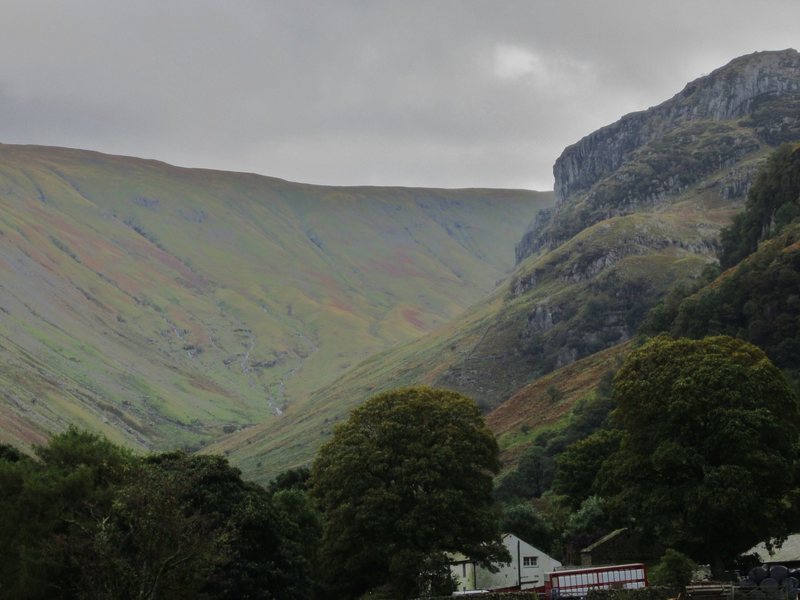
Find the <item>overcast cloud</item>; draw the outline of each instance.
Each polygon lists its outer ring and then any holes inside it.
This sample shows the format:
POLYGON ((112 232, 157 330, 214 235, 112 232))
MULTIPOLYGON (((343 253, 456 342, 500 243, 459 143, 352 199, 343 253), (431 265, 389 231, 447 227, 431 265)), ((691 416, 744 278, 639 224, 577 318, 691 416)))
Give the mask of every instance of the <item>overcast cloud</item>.
POLYGON ((552 164, 565 146, 630 111, 645 109, 677 93, 687 82, 748 52, 800 47, 800 0, 561 0, 495 1, 375 0, 260 1, 252 0, 0 0, 0 142, 59 145, 160 159, 173 164, 255 172, 307 183, 552 188, 552 164))

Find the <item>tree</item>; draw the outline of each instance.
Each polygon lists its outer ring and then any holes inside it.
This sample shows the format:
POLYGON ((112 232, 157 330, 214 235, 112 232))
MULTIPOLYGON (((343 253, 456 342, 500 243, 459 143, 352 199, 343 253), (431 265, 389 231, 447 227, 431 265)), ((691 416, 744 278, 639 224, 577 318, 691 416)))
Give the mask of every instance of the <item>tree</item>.
POLYGON ((567 447, 555 460, 556 468, 552 488, 556 494, 564 496, 572 509, 577 509, 584 501, 595 493, 595 481, 604 461, 618 449, 620 434, 619 430, 599 429, 587 437, 567 447))
POLYGON ((605 500, 596 496, 590 496, 583 501, 574 512, 570 513, 561 532, 562 557, 567 564, 576 564, 581 558, 580 551, 611 531, 605 500))
POLYGON ((720 336, 696 340, 657 337, 631 354, 615 378, 613 394, 617 404, 613 419, 622 432, 619 450, 605 461, 598 476, 599 488, 616 514, 626 516, 629 524, 652 532, 661 543, 685 552, 720 572, 725 562, 763 539, 785 536, 791 527, 791 495, 796 485, 795 468, 798 456, 796 424, 800 415, 797 400, 783 375, 756 346, 728 337, 720 336))
POLYGON ((98 435, 71 428, 35 451, 38 460, 26 457, 8 446, 0 446, 0 581, 0 596, 11 599, 98 598, 115 600, 165 598, 247 598, 299 600, 314 596, 313 541, 319 537, 318 517, 302 491, 289 489, 270 494, 258 485, 242 480, 240 470, 230 466, 224 458, 172 452, 145 457, 137 456, 98 435))
POLYGON ((774 151, 758 174, 748 194, 745 210, 737 215, 731 225, 722 230, 720 237, 721 244, 720 261, 722 267, 726 269, 736 264, 755 251, 760 242, 780 233, 781 229, 800 215, 800 147, 796 144, 785 144, 774 151))
POLYGON ((136 465, 134 477, 116 491, 116 498, 110 511, 100 517, 94 534, 74 558, 80 566, 80 586, 85 595, 104 600, 151 599, 168 597, 180 600, 198 597, 206 581, 210 579, 217 565, 227 563, 230 553, 228 546, 220 541, 213 518, 187 503, 186 498, 201 492, 191 469, 171 470, 168 463, 155 463, 145 459, 136 465))
POLYGON ((551 486, 554 473, 554 459, 548 452, 547 448, 533 444, 522 454, 516 469, 504 476, 497 485, 496 496, 501 500, 509 500, 515 498, 521 498, 528 499, 541 496, 551 486))
POLYGON ((138 464, 135 477, 118 489, 113 508, 104 519, 92 545, 93 554, 87 553, 83 560, 83 573, 89 576, 87 587, 96 598, 222 598, 297 599, 311 597, 307 559, 299 553, 307 547, 298 539, 286 539, 285 534, 300 535, 300 527, 288 527, 293 510, 283 506, 278 511, 266 489, 241 479, 241 472, 219 456, 191 456, 178 451, 149 456, 138 464))
POLYGON ((269 484, 267 488, 270 494, 285 490, 295 490, 307 491, 308 481, 310 477, 310 470, 306 466, 287 470, 277 475, 269 484))
POLYGON ((675 313, 672 324, 667 329, 671 335, 698 338, 710 335, 730 335, 742 338, 760 347, 778 367, 788 371, 787 375, 800 382, 800 268, 800 222, 784 228, 780 235, 759 245, 758 250, 729 271, 714 284, 685 299, 675 313))
POLYGON ((503 512, 501 523, 501 528, 504 533, 511 533, 532 545, 547 552, 551 551, 554 533, 550 525, 540 513, 530 502, 524 502, 506 507, 503 512))
POLYGON ((282 539, 282 557, 292 568, 283 570, 286 572, 284 590, 290 590, 294 595, 283 594, 281 598, 299 598, 326 597, 322 590, 317 589, 317 552, 322 530, 321 517, 306 492, 295 488, 277 490, 271 497, 278 515, 278 523, 282 539))
POLYGON ((385 585, 393 596, 403 598, 425 592, 425 587, 448 571, 446 552, 461 552, 485 564, 506 557, 500 539, 497 514, 492 504, 492 476, 499 470, 498 447, 473 401, 454 392, 427 388, 405 388, 376 396, 357 408, 320 450, 312 469, 311 490, 325 518, 320 563, 325 570, 326 590, 333 597, 352 598, 385 585))
POLYGON ((6 447, 0 460, 0 552, 0 589, 4 598, 73 598, 75 583, 80 577, 80 567, 73 558, 83 552, 95 530, 98 516, 107 513, 113 501, 114 487, 127 479, 132 463, 131 452, 116 446, 101 436, 71 428, 53 437, 48 445, 34 449, 39 461, 24 457, 6 447))
POLYGON ((670 548, 665 553, 652 570, 650 574, 650 581, 653 585, 670 588, 671 590, 683 592, 688 584, 691 583, 694 573, 698 565, 687 556, 675 550, 670 548))

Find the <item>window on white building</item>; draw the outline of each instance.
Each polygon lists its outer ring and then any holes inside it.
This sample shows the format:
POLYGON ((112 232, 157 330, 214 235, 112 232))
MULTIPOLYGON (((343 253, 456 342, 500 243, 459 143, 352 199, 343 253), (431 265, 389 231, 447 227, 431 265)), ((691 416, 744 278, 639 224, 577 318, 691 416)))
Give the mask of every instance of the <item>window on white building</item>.
POLYGON ((538 564, 538 557, 536 556, 524 556, 523 559, 523 566, 526 567, 536 567, 538 564))

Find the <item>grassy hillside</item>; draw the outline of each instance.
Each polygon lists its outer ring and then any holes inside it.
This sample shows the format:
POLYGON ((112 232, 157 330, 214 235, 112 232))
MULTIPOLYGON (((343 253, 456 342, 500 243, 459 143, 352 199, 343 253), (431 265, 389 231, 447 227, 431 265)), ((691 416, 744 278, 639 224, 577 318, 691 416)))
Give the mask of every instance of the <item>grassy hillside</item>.
POLYGON ((0 442, 41 443, 47 434, 73 423, 105 432, 112 440, 149 448, 192 446, 257 422, 281 423, 284 413, 306 410, 309 394, 373 353, 427 333, 491 291, 513 266, 513 244, 540 207, 551 204, 552 194, 520 191, 389 188, 340 188, 304 185, 254 175, 183 169, 161 163, 76 150, 0 145, 0 442))
POLYGON ((544 431, 555 433, 567 427, 574 416, 576 406, 592 397, 599 383, 606 378, 610 378, 622 365, 626 356, 635 347, 632 340, 591 355, 539 378, 514 393, 508 400, 487 416, 487 423, 497 437, 504 468, 515 464, 526 447, 544 431))

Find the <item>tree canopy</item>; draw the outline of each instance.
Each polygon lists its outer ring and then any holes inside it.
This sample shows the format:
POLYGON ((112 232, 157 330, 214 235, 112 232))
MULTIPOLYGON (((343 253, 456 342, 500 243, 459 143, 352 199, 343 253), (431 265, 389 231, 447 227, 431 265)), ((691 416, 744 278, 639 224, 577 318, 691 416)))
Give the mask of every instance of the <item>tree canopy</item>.
POLYGON ((702 337, 713 334, 732 335, 746 340, 762 348, 775 364, 789 373, 795 380, 800 381, 800 222, 784 228, 781 234, 759 246, 758 250, 740 263, 716 282, 684 300, 680 305, 669 331, 674 336, 702 337))
MULTIPOLYGON (((553 486, 557 471, 557 459, 568 447, 582 440, 604 426, 612 409, 611 388, 614 372, 606 371, 593 393, 577 402, 567 417, 565 426, 557 431, 545 430, 536 435, 532 443, 522 454, 516 467, 499 480, 495 493, 500 502, 510 503, 542 496, 553 486)), ((576 504, 592 494, 588 489, 584 489, 576 504)))
POLYGON ((662 338, 655 338, 631 354, 615 378, 613 395, 617 405, 613 421, 622 430, 619 449, 604 462, 598 475, 599 488, 617 514, 626 517, 629 523, 654 534, 661 542, 720 568, 723 562, 766 538, 785 536, 792 528, 792 494, 797 482, 795 471, 798 454, 796 426, 800 413, 797 400, 784 377, 760 349, 743 341, 720 335, 700 340, 662 338))
POLYGON ((219 456, 192 456, 178 451, 139 457, 98 435, 71 428, 36 450, 37 459, 29 458, 9 447, 0 446, 0 583, 0 597, 12 599, 153 599, 274 598, 299 599, 312 597, 315 588, 312 567, 320 526, 316 513, 302 490, 281 490, 272 495, 260 486, 242 480, 240 472, 219 456))
POLYGON ((311 490, 326 518, 321 550, 321 562, 329 594, 342 598, 354 598, 371 589, 385 587, 396 597, 411 597, 447 575, 445 552, 461 552, 482 562, 505 556, 492 499, 492 477, 499 468, 498 447, 473 401, 454 392, 428 388, 406 388, 378 395, 354 410, 347 422, 338 427, 331 440, 320 449, 312 469, 311 490))

